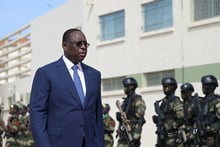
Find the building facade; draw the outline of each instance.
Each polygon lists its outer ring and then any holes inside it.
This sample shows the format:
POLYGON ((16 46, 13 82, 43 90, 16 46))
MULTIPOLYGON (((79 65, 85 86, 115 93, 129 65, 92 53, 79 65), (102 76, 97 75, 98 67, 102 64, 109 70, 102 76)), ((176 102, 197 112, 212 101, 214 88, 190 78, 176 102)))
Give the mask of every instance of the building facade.
MULTIPOLYGON (((132 1, 122 0, 118 1, 110 0, 69 0, 67 3, 40 17, 31 22, 28 26, 30 29, 29 41, 31 50, 28 55, 30 62, 28 62, 28 75, 18 77, 13 80, 5 80, 11 75, 6 72, 7 68, 2 63, 8 58, 3 51, 9 52, 4 46, 0 48, 1 55, 0 86, 1 97, 4 110, 7 112, 10 97, 27 104, 28 102, 32 79, 37 68, 47 63, 55 60, 62 55, 61 41, 63 32, 68 28, 73 27, 81 28, 87 36, 87 40, 91 44, 88 50, 88 54, 84 62, 89 64, 100 70, 102 74, 102 91, 103 103, 109 103, 111 107, 110 114, 114 117, 117 110, 115 103, 116 100, 121 99, 124 95, 121 80, 127 76, 132 76, 136 78, 139 86, 136 92, 142 95, 147 104, 146 119, 146 124, 144 125, 142 139, 142 146, 154 146, 156 141, 155 126, 152 121, 152 115, 155 114, 153 103, 157 100, 163 98, 163 94, 162 87, 160 83, 161 78, 168 75, 175 77, 179 85, 184 82, 191 82, 194 86, 196 91, 202 96, 200 79, 203 75, 210 74, 214 74, 219 80, 220 76, 219 46, 217 39, 220 38, 220 0, 211 0, 207 1, 195 0, 148 0, 132 1)), ((180 95, 179 87, 175 95, 180 95)), ((20 67, 21 71, 27 68, 20 67)), ((220 93, 218 87, 216 93, 220 93)), ((23 59, 20 65, 23 65, 23 59)), ((14 72, 18 72, 18 68, 14 72)))

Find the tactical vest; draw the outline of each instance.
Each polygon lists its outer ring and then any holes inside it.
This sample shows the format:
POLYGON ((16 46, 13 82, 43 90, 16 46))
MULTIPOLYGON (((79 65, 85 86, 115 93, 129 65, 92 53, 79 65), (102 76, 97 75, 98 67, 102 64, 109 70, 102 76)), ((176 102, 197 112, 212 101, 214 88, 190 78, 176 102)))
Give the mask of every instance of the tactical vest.
POLYGON ((217 115, 216 117, 216 113, 219 113, 215 111, 217 111, 217 106, 220 105, 220 99, 219 101, 220 97, 217 95, 212 96, 214 97, 209 98, 205 98, 203 102, 204 103, 203 106, 203 112, 206 116, 208 121, 208 125, 209 123, 210 125, 218 120, 217 115))
POLYGON ((129 97, 123 99, 125 99, 122 105, 122 109, 126 114, 127 118, 130 119, 135 118, 135 101, 140 100, 142 99, 141 95, 138 95, 136 94, 129 97))
POLYGON ((163 112, 165 116, 166 119, 174 119, 175 113, 173 110, 172 105, 173 105, 175 100, 177 100, 175 99, 179 97, 173 96, 171 97, 165 97, 163 100, 162 104, 161 104, 160 108, 163 112))

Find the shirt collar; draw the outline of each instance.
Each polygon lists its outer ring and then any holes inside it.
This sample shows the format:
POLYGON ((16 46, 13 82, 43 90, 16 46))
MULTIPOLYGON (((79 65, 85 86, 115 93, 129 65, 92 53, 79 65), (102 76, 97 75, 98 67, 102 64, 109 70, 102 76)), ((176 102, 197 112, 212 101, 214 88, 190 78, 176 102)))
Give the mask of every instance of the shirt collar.
MULTIPOLYGON (((74 65, 64 54, 63 57, 62 57, 66 66, 67 66, 68 70, 72 70, 72 68, 74 65)), ((78 63, 77 65, 79 70, 82 71, 82 68, 81 63, 78 63)))

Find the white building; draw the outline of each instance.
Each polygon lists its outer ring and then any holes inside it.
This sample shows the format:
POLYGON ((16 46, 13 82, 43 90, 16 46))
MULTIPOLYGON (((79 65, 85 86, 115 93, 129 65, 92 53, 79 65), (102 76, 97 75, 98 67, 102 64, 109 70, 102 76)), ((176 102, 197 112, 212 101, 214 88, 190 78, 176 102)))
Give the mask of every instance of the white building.
MULTIPOLYGON (((191 82, 194 86, 195 90, 202 96, 200 79, 203 75, 210 74, 215 75, 219 80, 220 74, 219 45, 217 39, 220 38, 220 0, 201 1, 197 0, 148 0, 132 1, 122 0, 118 1, 110 0, 69 0, 68 2, 52 11, 34 20, 27 25, 28 33, 27 37, 22 38, 28 38, 28 46, 18 53, 11 54, 14 50, 18 51, 20 47, 12 47, 9 40, 13 39, 13 35, 3 38, 4 45, 0 47, 0 95, 5 113, 7 111, 10 97, 15 97, 15 100, 21 101, 23 96, 23 103, 28 103, 30 90, 33 76, 37 68, 47 63, 58 59, 62 54, 61 42, 63 32, 70 27, 77 27, 82 29, 87 36, 87 39, 91 45, 88 50, 88 55, 84 62, 94 66, 102 72, 102 89, 103 103, 109 103, 111 107, 110 114, 114 117, 117 110, 115 103, 116 100, 124 96, 121 81, 125 76, 132 76, 137 79, 139 86, 136 92, 143 96, 147 104, 146 119, 146 124, 144 125, 142 139, 142 147, 150 146, 154 146, 156 141, 155 126, 152 121, 152 116, 155 112, 153 103, 164 96, 162 91, 162 87, 160 81, 163 76, 170 75, 174 76, 180 85, 182 82, 191 82), (19 63, 11 63, 11 56, 19 56, 15 60, 19 63), (25 57, 20 52, 29 52, 25 57), (22 62, 28 61, 24 67, 22 62)), ((178 88, 175 95, 181 95, 178 88)), ((220 93, 219 87, 215 93, 220 93)), ((20 39, 22 35, 20 35, 16 42, 20 39)), ((21 28, 16 34, 23 30, 21 28)))

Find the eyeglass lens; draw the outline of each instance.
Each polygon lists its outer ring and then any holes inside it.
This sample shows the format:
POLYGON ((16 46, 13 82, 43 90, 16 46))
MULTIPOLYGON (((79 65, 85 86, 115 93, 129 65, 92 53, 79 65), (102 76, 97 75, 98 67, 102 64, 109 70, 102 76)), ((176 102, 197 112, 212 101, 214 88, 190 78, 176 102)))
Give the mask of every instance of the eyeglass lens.
POLYGON ((89 46, 89 42, 88 44, 87 41, 78 41, 77 43, 76 41, 76 46, 79 47, 83 46, 82 45, 82 44, 87 47, 89 46))

